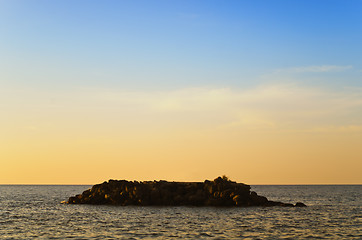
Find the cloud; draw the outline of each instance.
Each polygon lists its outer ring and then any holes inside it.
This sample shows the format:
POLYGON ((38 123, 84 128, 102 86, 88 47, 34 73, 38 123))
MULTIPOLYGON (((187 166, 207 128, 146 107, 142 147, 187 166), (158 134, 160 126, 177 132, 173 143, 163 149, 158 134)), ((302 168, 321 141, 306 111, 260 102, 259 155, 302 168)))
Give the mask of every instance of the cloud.
POLYGON ((347 66, 329 65, 321 65, 317 66, 313 66, 297 67, 282 69, 277 69, 275 73, 319 73, 338 72, 340 72, 348 70, 353 68, 353 66, 347 66))
POLYGON ((362 121, 362 92, 354 89, 344 89, 336 91, 290 85, 265 85, 248 89, 216 88, 209 88, 205 87, 181 89, 169 91, 148 92, 106 91, 94 90, 98 93, 87 93, 91 96, 95 97, 94 102, 102 102, 106 105, 125 110, 127 108, 133 112, 143 111, 148 113, 152 117, 174 121, 191 123, 202 123, 206 126, 259 129, 295 129, 299 128, 308 129, 334 125, 338 127, 356 125, 357 121, 362 121))
POLYGON ((323 129, 333 131, 346 132, 357 131, 362 121, 362 93, 360 89, 346 88, 333 91, 319 88, 303 87, 293 84, 271 84, 247 89, 202 87, 160 91, 130 91, 119 89, 83 89, 71 92, 25 92, 21 95, 15 95, 9 92, 0 96, 3 112, 7 112, 8 120, 29 126, 56 126, 58 121, 83 128, 91 127, 116 129, 121 128, 141 128, 204 129, 234 129, 260 131, 267 129, 278 131, 315 131, 323 129))
POLYGON ((327 126, 314 128, 307 130, 307 132, 322 133, 338 132, 339 133, 351 133, 362 132, 362 125, 343 125, 341 126, 327 126))

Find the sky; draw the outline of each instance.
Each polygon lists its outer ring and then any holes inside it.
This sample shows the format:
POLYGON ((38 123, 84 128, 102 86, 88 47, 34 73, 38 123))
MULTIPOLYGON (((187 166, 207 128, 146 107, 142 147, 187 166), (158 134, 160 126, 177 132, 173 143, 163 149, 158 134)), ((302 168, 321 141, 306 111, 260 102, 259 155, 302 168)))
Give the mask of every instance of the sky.
POLYGON ((210 1, 156 1, 14 0, 0 0, 0 184, 96 184, 109 179, 191 181, 201 181, 225 175, 235 181, 251 184, 362 184, 362 27, 362 1, 307 0, 303 1, 278 0, 210 1))

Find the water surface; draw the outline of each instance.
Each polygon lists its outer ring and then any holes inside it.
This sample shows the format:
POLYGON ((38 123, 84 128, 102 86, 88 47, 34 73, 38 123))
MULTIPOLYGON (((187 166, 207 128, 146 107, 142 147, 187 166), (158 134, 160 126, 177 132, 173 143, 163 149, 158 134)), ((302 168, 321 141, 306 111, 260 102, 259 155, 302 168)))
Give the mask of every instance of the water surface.
POLYGON ((154 207, 71 205, 64 205, 59 203, 69 197, 82 192, 92 186, 72 186, 0 185, 0 233, 1 239, 97 239, 167 239, 171 238, 188 239, 274 239, 278 238, 293 239, 297 238, 324 239, 362 239, 362 185, 333 186, 329 185, 268 186, 264 185, 252 186, 252 190, 266 197, 270 200, 294 203, 299 200, 310 206, 305 208, 265 207, 250 207, 246 208, 226 207, 154 207))

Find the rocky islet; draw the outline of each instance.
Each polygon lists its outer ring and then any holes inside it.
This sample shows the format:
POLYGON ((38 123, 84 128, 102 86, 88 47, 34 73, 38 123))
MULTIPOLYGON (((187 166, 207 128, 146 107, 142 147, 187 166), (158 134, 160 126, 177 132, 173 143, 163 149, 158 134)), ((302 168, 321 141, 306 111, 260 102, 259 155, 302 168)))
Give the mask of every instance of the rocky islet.
POLYGON ((212 181, 206 180, 203 182, 182 182, 154 181, 142 181, 110 180, 101 184, 98 184, 78 195, 71 197, 63 203, 72 204, 94 204, 98 205, 103 204, 127 206, 125 205, 148 206, 235 206, 239 207, 256 206, 274 206, 297 207, 302 207, 307 206, 300 202, 295 204, 270 201, 265 196, 259 196, 255 191, 250 191, 251 187, 248 185, 231 181, 225 177, 218 177, 212 181))

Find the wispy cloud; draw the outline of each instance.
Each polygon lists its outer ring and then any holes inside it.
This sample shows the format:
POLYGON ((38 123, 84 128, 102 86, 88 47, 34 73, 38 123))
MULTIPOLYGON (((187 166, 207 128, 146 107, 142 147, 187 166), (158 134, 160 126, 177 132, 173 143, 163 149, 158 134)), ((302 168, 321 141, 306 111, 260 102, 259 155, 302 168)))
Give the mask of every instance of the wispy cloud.
MULTIPOLYGON (((117 91, 105 92, 97 90, 98 94, 90 92, 87 98, 91 96, 95 97, 94 101, 101 102, 109 106, 117 106, 122 110, 128 109, 133 113, 139 111, 145 111, 153 118, 165 119, 169 122, 175 121, 181 124, 186 123, 199 126, 201 122, 204 127, 223 127, 257 129, 312 129, 322 128, 334 130, 342 129, 346 126, 353 126, 362 121, 362 92, 354 89, 345 89, 338 91, 327 90, 316 88, 301 87, 293 84, 287 85, 266 85, 248 89, 214 88, 194 88, 155 92, 129 92, 117 91), (331 129, 327 126, 336 126, 331 129)), ((356 128, 348 127, 351 131, 356 128)))
POLYGON ((297 67, 281 69, 276 70, 275 73, 320 73, 336 72, 340 72, 348 70, 353 68, 354 67, 350 65, 346 66, 330 65, 319 65, 317 66, 313 66, 297 67))
POLYGON ((328 126, 313 128, 305 131, 308 131, 306 132, 319 133, 328 133, 332 132, 345 133, 351 133, 362 132, 362 125, 349 125, 335 126, 331 125, 333 126, 328 126))
POLYGON ((129 129, 136 126, 140 128, 157 127, 168 127, 217 129, 221 128, 236 129, 263 130, 267 129, 284 130, 294 130, 323 129, 333 131, 359 131, 360 122, 362 122, 362 92, 358 89, 342 89, 335 91, 288 84, 290 85, 265 85, 248 89, 216 88, 201 87, 164 91, 127 91, 119 89, 85 89, 73 92, 41 93, 36 92, 24 94, 10 103, 11 97, 4 94, 0 96, 1 103, 9 102, 8 106, 3 103, 3 110, 7 112, 10 119, 29 119, 22 124, 28 126, 37 123, 41 124, 45 121, 51 122, 55 119, 61 119, 65 122, 69 121, 82 122, 82 127, 91 126, 107 121, 107 126, 97 126, 99 127, 116 129, 125 126, 129 129), (33 118, 28 117, 31 112, 37 113, 33 118))

